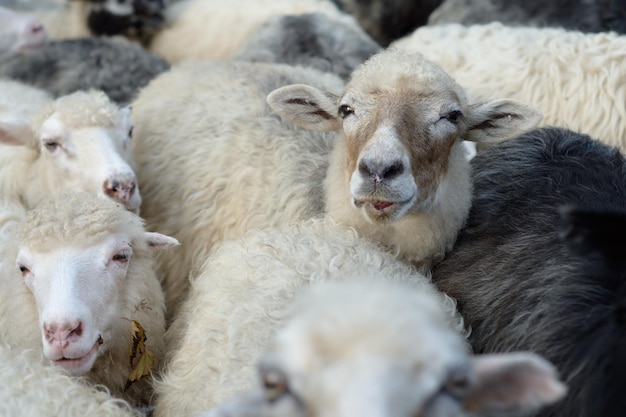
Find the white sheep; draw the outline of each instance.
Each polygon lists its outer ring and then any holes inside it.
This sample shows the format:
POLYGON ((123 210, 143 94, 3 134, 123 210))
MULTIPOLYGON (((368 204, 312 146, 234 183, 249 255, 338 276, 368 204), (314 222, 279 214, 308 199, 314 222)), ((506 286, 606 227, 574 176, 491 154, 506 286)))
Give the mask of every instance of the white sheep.
POLYGON ((165 248, 178 243, 175 239, 156 233, 145 232, 140 218, 113 201, 82 193, 74 195, 62 195, 53 200, 44 202, 28 213, 16 211, 16 207, 3 207, 3 239, 0 245, 3 249, 0 270, 0 342, 18 350, 35 350, 54 366, 59 366, 72 375, 83 375, 92 383, 105 385, 112 394, 138 404, 149 401, 151 391, 146 378, 125 387, 138 358, 130 359, 132 319, 145 329, 145 346, 153 355, 155 370, 164 352, 163 334, 165 330, 163 293, 152 269, 152 252, 158 248, 165 248))
POLYGON ((47 38, 47 34, 43 24, 32 15, 11 10, 5 7, 0 6, 0 62, 17 55, 30 52, 38 49, 45 44, 47 38))
POLYGON ((103 389, 94 387, 77 378, 68 375, 56 367, 49 366, 42 362, 39 353, 32 351, 18 351, 5 346, 0 346, 0 412, 1 416, 22 417, 47 417, 51 416, 78 417, 94 415, 101 417, 141 417, 127 403, 120 399, 116 399, 103 389))
POLYGON ((542 125, 554 125, 590 134, 626 151, 626 86, 623 75, 626 71, 626 36, 613 33, 588 34, 556 28, 511 27, 496 23, 483 25, 467 26, 456 24, 421 27, 409 36, 394 43, 394 47, 423 53, 425 57, 439 64, 466 89, 467 95, 476 100, 486 100, 503 95, 526 102, 542 111, 544 116, 542 125))
POLYGON ((162 57, 171 63, 175 63, 189 59, 229 59, 254 37, 254 33, 265 23, 273 17, 283 15, 297 15, 307 13, 321 13, 347 26, 364 33, 352 17, 339 11, 333 3, 327 0, 228 0, 186 0, 172 4, 166 11, 167 25, 155 35, 149 47, 151 51, 162 57))
POLYGON ((506 100, 469 104, 461 87, 439 68, 419 55, 387 50, 372 57, 354 73, 346 88, 337 78, 311 70, 275 65, 209 62, 183 65, 151 81, 133 104, 133 119, 137 126, 133 152, 144 199, 141 211, 149 227, 180 239, 182 250, 164 255, 159 269, 167 298, 168 313, 174 313, 178 302, 185 294, 189 274, 197 271, 214 242, 239 236, 251 228, 262 228, 308 218, 325 210, 337 220, 355 228, 362 235, 379 242, 425 271, 451 248, 469 210, 471 199, 469 166, 462 143, 464 139, 478 142, 501 141, 532 127, 541 119, 537 111, 516 101, 506 100), (274 114, 264 101, 269 92, 268 101, 277 112, 308 129, 300 129, 274 114))
POLYGON ((366 417, 454 417, 504 413, 535 411, 562 398, 567 389, 557 378, 555 369, 548 361, 533 353, 512 353, 492 355, 468 355, 462 337, 446 325, 447 315, 435 298, 407 286, 379 281, 353 281, 327 283, 313 287, 300 295, 290 312, 288 321, 273 338, 260 362, 258 388, 250 395, 233 400, 199 417, 280 417, 319 417, 324 416, 347 417, 359 416, 366 417))
POLYGON ((50 195, 66 192, 84 191, 112 198, 122 203, 130 210, 138 210, 141 200, 131 159, 130 144, 133 125, 129 117, 130 109, 117 107, 104 93, 97 91, 79 91, 53 101, 47 93, 16 81, 0 80, 0 193, 4 197, 21 201, 27 208, 31 208, 50 195))
POLYGON ((168 353, 171 357, 161 379, 156 385, 157 398, 155 412, 156 417, 174 416, 190 416, 248 390, 253 386, 256 364, 275 329, 283 325, 287 307, 296 293, 317 282, 371 277, 376 279, 402 282, 442 310, 440 323, 461 332, 463 327, 462 320, 457 316, 454 302, 436 290, 430 280, 373 243, 361 238, 351 229, 327 219, 315 218, 280 228, 252 231, 239 239, 224 242, 211 253, 198 276, 193 278, 189 295, 167 333, 168 353))

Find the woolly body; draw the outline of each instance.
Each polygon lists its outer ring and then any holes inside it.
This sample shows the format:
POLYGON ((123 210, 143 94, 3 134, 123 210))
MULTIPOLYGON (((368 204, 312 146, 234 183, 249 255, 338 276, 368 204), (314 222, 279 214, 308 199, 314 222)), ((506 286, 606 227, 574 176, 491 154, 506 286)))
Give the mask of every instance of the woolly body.
POLYGON ((167 63, 136 45, 121 38, 83 38, 61 41, 51 41, 38 51, 27 55, 21 55, 0 64, 0 76, 15 79, 49 91, 56 97, 72 93, 77 90, 97 89, 107 94, 111 100, 121 104, 126 104, 133 100, 138 89, 145 86, 152 78, 170 68, 167 63), (46 67, 46 71, 40 70, 46 67))
POLYGON ((256 364, 274 331, 283 325, 291 299, 304 288, 319 282, 344 280, 353 277, 387 280, 405 283, 446 314, 441 313, 440 322, 460 331, 463 322, 456 314, 454 303, 431 285, 430 280, 372 243, 358 237, 354 231, 325 219, 310 219, 304 222, 277 229, 250 232, 240 239, 225 242, 215 248, 197 277, 193 279, 189 296, 185 301, 176 320, 168 330, 167 339, 171 358, 162 380, 156 384, 157 395, 156 416, 192 416, 254 386, 256 364))
POLYGON ((0 392, 0 415, 15 417, 47 417, 51 416, 66 417, 81 417, 87 415, 95 415, 103 417, 140 417, 139 413, 133 411, 128 403, 113 397, 102 387, 96 388, 83 381, 65 374, 61 369, 47 365, 41 361, 40 354, 33 351, 19 351, 2 345, 0 349, 0 384, 2 388, 0 392))
POLYGON ((589 237, 575 229, 574 239, 564 240, 560 213, 564 205, 603 213, 622 212, 626 206, 626 162, 620 152, 584 135, 556 128, 546 128, 533 131, 516 139, 491 147, 473 159, 474 199, 467 225, 460 234, 455 247, 433 271, 433 280, 440 289, 458 300, 459 310, 471 328, 470 342, 477 353, 510 351, 519 349, 533 351, 553 362, 571 392, 561 403, 546 410, 541 416, 621 416, 626 405, 622 391, 626 362, 624 354, 624 244, 619 238, 626 227, 626 219, 619 223, 609 216, 606 221, 608 233, 599 239, 602 243, 576 251, 572 250, 572 245, 589 237), (617 257, 618 265, 610 265, 617 257))
POLYGON ((588 34, 556 28, 511 27, 496 23, 466 27, 458 24, 422 27, 409 36, 394 43, 394 47, 421 52, 429 59, 439 64, 464 87, 469 97, 476 100, 482 100, 503 96, 521 100, 541 110, 544 115, 542 125, 547 126, 553 125, 583 132, 626 150, 626 86, 623 75, 626 71, 626 36, 613 33, 588 34))
POLYGON ((312 13, 321 13, 358 30, 359 26, 352 17, 341 12, 329 0, 271 0, 267 1, 251 0, 233 0, 226 2, 219 0, 186 0, 172 4, 166 12, 166 26, 155 35, 149 49, 171 63, 176 63, 186 59, 229 59, 243 47, 245 43, 253 39, 256 31, 272 17, 282 15, 312 13))

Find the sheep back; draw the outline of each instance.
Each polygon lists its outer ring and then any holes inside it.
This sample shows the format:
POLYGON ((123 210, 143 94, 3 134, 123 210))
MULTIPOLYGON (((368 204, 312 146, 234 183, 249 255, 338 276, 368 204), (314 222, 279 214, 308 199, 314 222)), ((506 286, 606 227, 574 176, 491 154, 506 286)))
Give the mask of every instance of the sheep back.
POLYGON ((241 236, 247 229, 267 227, 313 216, 324 210, 323 183, 334 134, 304 131, 274 114, 266 103, 266 95, 279 86, 301 82, 320 86, 331 91, 340 91, 343 83, 334 75, 279 64, 208 62, 183 64, 157 78, 141 91, 133 106, 132 115, 135 125, 133 152, 143 199, 142 214, 149 228, 177 238, 181 243, 180 247, 161 254, 158 269, 166 293, 168 314, 173 314, 176 306, 185 294, 189 275, 196 273, 214 242, 241 236))
POLYGON ((579 207, 599 212, 623 212, 626 205, 626 166, 622 153, 583 134, 556 128, 543 128, 490 148, 472 159, 474 187, 473 205, 465 228, 461 231, 454 249, 433 271, 433 280, 438 287, 457 300, 459 309, 471 331, 470 342, 477 353, 528 350, 536 352, 554 363, 569 388, 569 394, 564 401, 538 415, 545 416, 619 416, 624 408, 623 395, 615 391, 624 385, 624 336, 623 320, 624 268, 612 271, 594 250, 583 254, 574 252, 561 237, 561 211, 564 206, 579 207))

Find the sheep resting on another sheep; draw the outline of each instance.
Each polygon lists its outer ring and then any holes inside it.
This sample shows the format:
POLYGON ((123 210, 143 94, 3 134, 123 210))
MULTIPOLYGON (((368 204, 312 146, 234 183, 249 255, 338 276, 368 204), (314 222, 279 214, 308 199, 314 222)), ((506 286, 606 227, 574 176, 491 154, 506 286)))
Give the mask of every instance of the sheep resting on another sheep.
POLYGON ((137 351, 137 359, 131 356, 132 319, 145 329, 145 349, 151 352, 155 370, 164 354, 164 301, 161 287, 152 269, 152 255, 155 250, 178 244, 174 238, 144 231, 142 220, 113 201, 88 194, 59 195, 55 200, 44 202, 26 214, 6 205, 0 218, 4 221, 1 246, 3 250, 0 265, 0 342, 18 350, 33 350, 44 356, 51 366, 58 366, 70 374, 85 377, 89 382, 106 386, 114 396, 126 399, 135 405, 150 402, 151 388, 147 377, 126 387, 131 378, 131 372, 142 352, 137 351))
MULTIPOLYGON (((216 247, 208 257, 199 274, 193 278, 188 298, 184 301, 175 321, 169 328, 166 336, 169 356, 162 380, 156 382, 157 399, 155 413, 157 417, 176 415, 181 417, 190 416, 248 390, 253 386, 255 372, 254 367, 274 331, 283 324, 291 299, 302 289, 318 282, 343 280, 352 277, 372 277, 376 279, 403 282, 439 310, 438 323, 461 332, 463 327, 462 319, 457 315, 454 302, 436 290, 429 279, 371 242, 361 238, 351 229, 327 219, 315 218, 280 228, 249 232, 240 239, 226 241, 216 247)), ((462 338, 458 335, 459 348, 463 347, 462 338)))
POLYGON ((215 62, 182 65, 154 79, 139 95, 133 106, 133 118, 137 126, 133 151, 144 198, 142 212, 149 227, 180 238, 182 250, 164 255, 160 269, 170 314, 186 292, 189 274, 195 274, 215 242, 243 235, 249 229, 269 227, 308 218, 325 211, 339 221, 355 228, 357 232, 399 253, 401 258, 426 270, 450 249, 469 211, 471 196, 470 173, 462 140, 481 142, 502 141, 535 126, 541 117, 537 111, 517 101, 503 100, 469 104, 461 87, 435 65, 420 56, 389 49, 372 57, 352 75, 352 79, 346 87, 334 76, 309 69, 263 64, 215 62), (303 130, 276 115, 265 102, 266 95, 272 108, 289 120, 307 128, 303 130))

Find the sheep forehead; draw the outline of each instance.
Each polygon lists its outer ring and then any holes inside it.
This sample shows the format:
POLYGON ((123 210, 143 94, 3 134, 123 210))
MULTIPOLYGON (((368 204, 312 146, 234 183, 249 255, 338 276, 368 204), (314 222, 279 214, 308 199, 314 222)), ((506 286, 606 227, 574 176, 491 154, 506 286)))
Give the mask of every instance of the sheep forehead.
POLYGON ((129 241, 134 241, 143 231, 143 222, 137 215, 125 210, 123 206, 108 199, 87 194, 77 194, 73 195, 61 195, 54 199, 43 203, 29 213, 18 231, 18 237, 21 247, 26 247, 33 251, 39 252, 48 251, 63 246, 82 246, 91 245, 101 241, 113 234, 122 234, 127 236, 129 241))
POLYGON ((357 358, 394 358, 388 363, 400 363, 417 370, 445 368, 448 363, 457 361, 466 354, 462 337, 450 328, 447 317, 435 296, 399 287, 396 292, 381 291, 381 296, 374 290, 367 293, 353 293, 348 289, 327 293, 321 291, 295 306, 294 317, 284 329, 277 334, 273 348, 282 354, 286 368, 298 372, 312 373, 335 364, 349 363, 357 358))
POLYGON ((129 122, 126 114, 101 91, 92 90, 88 92, 84 91, 79 91, 59 98, 44 109, 34 121, 33 129, 39 137, 41 134, 41 127, 44 121, 54 115, 57 119, 67 127, 72 128, 98 127, 107 128, 124 128, 129 122))
POLYGON ((367 95, 379 91, 389 91, 406 90, 422 95, 453 94, 464 106, 467 102, 465 91, 438 65, 425 59, 421 54, 389 49, 383 52, 373 56, 353 73, 351 80, 346 88, 346 96, 352 91, 367 95))

